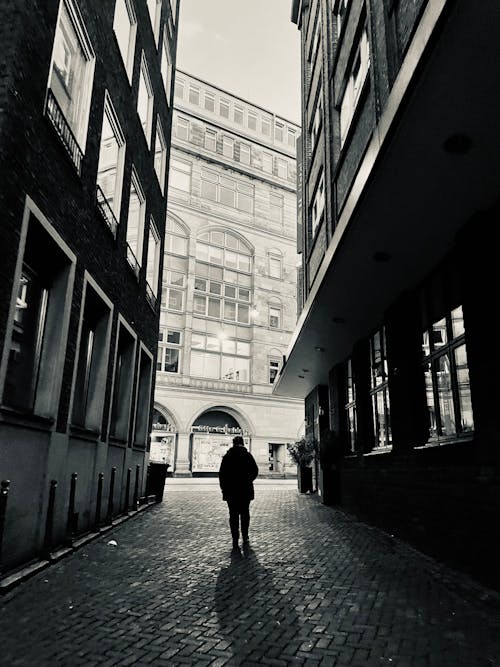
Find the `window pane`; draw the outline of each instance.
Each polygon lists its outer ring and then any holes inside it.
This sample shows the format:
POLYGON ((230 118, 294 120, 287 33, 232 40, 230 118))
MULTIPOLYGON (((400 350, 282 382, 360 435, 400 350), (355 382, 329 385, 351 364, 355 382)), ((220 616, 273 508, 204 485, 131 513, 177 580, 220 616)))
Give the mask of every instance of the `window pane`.
POLYGON ((221 294, 222 286, 220 283, 210 282, 210 284, 209 289, 210 293, 219 295, 221 294))
POLYGON ((224 295, 227 297, 235 299, 236 297, 236 287, 226 285, 224 291, 224 295))
POLYGON ((249 306, 241 304, 238 304, 238 322, 246 324, 250 323, 249 322, 249 306))
POLYGON ((221 301, 218 299, 209 298, 208 303, 208 314, 211 318, 212 317, 220 318, 221 305, 221 301))
POLYGON ((112 209, 114 210, 113 206, 117 184, 117 172, 119 148, 120 147, 109 119, 106 108, 103 120, 99 158, 97 182, 112 209))
POLYGON ((231 354, 235 354, 236 350, 236 340, 225 339, 223 340, 222 349, 223 353, 231 354))
POLYGON ((250 354, 250 344, 246 342, 241 341, 237 341, 237 354, 240 355, 245 356, 249 356, 250 354))
POLYGON ((457 338, 465 333, 464 323, 463 316, 463 311, 462 306, 457 307, 459 308, 454 309, 451 313, 452 330, 452 334, 453 338, 457 338))
POLYGON ((203 180, 201 182, 201 193, 202 197, 208 199, 212 201, 217 201, 217 188, 216 184, 203 180))
POLYGON ((439 321, 433 324, 432 329, 432 337, 433 349, 438 349, 447 343, 446 318, 444 318, 439 321))
POLYGON ((191 357, 190 374, 194 376, 216 379, 219 379, 219 355, 205 352, 195 351, 191 351, 191 357))
POLYGON ((235 321, 236 319, 236 303, 227 301, 224 301, 224 319, 230 320, 231 321, 235 321))
POLYGON ((245 301, 249 301, 250 299, 250 293, 248 289, 239 288, 239 299, 245 301))
POLYGON ((205 347, 205 336, 201 334, 193 333, 192 336, 191 343, 191 347, 193 348, 197 348, 204 349, 205 347))
POLYGON ((465 343, 454 350, 457 375, 458 389, 461 421, 460 426, 460 431, 465 432, 474 430, 474 424, 471 400, 471 394, 469 382, 469 374, 466 348, 465 343))
POLYGON ((215 336, 207 335, 206 340, 206 349, 209 351, 220 351, 220 340, 215 336))
POLYGON ((168 289, 168 295, 167 308, 175 310, 183 310, 183 292, 178 290, 172 289, 168 289))
POLYGON ((168 330, 167 337, 167 342, 174 344, 180 344, 180 338, 181 334, 180 331, 168 330))
POLYGON ((218 247, 210 246, 209 247, 209 256, 208 260, 210 263, 221 264, 223 263, 223 249, 218 247))
POLYGON ((249 360, 241 357, 236 357, 222 356, 222 364, 221 373, 222 379, 243 382, 247 382, 249 378, 249 360))
POLYGON ((194 296, 193 305, 193 311, 196 313, 205 315, 206 311, 206 297, 196 295, 194 296))
POLYGON ((452 393, 451 382, 451 377, 450 362, 448 353, 439 357, 436 361, 436 372, 440 419, 439 427, 441 435, 452 435, 456 433, 456 427, 452 393))
POLYGON ((167 372, 171 372, 178 373, 179 357, 179 349, 173 348, 165 348, 165 355, 164 370, 167 372))
POLYGON ((195 278, 195 282, 194 289, 197 290, 202 291, 206 291, 207 281, 203 279, 197 278, 195 278))

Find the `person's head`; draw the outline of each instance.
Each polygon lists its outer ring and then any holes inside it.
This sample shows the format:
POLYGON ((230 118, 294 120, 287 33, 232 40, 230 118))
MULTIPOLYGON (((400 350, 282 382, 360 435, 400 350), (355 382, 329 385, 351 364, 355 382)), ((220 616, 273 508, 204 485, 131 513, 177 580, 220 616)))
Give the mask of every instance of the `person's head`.
POLYGON ((233 439, 233 446, 244 446, 244 441, 242 436, 235 436, 233 439))

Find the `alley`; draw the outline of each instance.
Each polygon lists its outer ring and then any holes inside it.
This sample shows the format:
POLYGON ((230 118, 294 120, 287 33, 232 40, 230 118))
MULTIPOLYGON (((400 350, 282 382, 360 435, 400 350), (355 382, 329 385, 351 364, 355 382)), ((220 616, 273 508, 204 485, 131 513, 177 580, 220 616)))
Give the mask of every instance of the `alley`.
POLYGON ((231 555, 226 509, 215 481, 168 480, 163 503, 137 516, 10 592, 0 600, 1 665, 214 665, 368 665, 477 667, 500 664, 500 608, 488 592, 458 577, 385 534, 340 511, 321 505, 316 497, 297 494, 296 483, 258 481, 252 510, 251 547, 245 554, 231 555))

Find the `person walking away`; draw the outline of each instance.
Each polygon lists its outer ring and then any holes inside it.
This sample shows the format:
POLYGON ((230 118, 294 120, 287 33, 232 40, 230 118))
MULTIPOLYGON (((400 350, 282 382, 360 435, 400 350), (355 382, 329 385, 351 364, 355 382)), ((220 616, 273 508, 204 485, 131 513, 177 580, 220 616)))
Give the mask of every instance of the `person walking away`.
POLYGON ((222 459, 219 471, 219 481, 224 501, 228 502, 229 516, 229 521, 233 544, 233 549, 238 549, 240 518, 241 516, 241 533, 244 546, 249 544, 249 535, 248 537, 250 519, 249 508, 250 503, 254 498, 254 491, 253 482, 258 474, 258 467, 252 454, 245 448, 242 436, 235 436, 233 440, 233 445, 226 453, 222 459))

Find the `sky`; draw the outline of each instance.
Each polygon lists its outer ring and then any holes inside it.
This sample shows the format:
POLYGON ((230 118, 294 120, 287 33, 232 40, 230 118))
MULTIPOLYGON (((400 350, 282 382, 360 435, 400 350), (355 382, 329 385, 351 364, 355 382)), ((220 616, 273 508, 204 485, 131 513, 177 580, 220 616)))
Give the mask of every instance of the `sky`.
POLYGON ((290 21, 292 0, 180 0, 180 10, 177 57, 178 68, 299 124, 300 120, 300 34, 296 25, 290 21))

